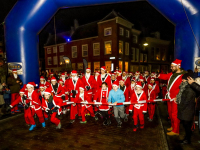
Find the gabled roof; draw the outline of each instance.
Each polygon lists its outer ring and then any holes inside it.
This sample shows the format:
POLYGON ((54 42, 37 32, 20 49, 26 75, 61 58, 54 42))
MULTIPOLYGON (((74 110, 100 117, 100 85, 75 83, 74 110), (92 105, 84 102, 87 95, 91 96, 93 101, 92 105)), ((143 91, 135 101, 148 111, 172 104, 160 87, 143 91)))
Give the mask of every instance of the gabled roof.
POLYGON ((118 17, 122 17, 121 18, 128 21, 126 18, 119 13, 117 13, 117 12, 113 10, 112 12, 111 12, 105 17, 101 20, 100 21, 100 22, 111 19, 118 17))

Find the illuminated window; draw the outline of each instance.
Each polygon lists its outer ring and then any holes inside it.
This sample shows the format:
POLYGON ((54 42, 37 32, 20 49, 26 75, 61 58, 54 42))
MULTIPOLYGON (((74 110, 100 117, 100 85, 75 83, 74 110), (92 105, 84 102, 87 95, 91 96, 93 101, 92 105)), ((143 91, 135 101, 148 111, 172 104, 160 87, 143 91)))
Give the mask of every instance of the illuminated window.
POLYGON ((47 48, 47 54, 51 54, 51 48, 47 48))
POLYGON ((82 57, 87 57, 88 55, 88 44, 84 44, 86 45, 82 45, 82 57))
POLYGON ((53 47, 53 53, 57 53, 57 47, 55 47, 57 46, 53 47))
POLYGON ((125 71, 128 72, 128 66, 129 68, 128 64, 130 63, 126 62, 125 63, 125 71))
POLYGON ((91 62, 88 62, 88 68, 92 69, 91 68, 91 62))
POLYGON ((124 34, 124 30, 121 26, 119 29, 119 35, 123 36, 124 34))
POLYGON ((100 62, 94 62, 94 71, 100 71, 100 62))
POLYGON ((60 45, 59 48, 59 52, 64 52, 64 45, 60 45))
POLYGON ((107 36, 112 35, 112 28, 110 26, 109 28, 105 28, 104 31, 104 36, 107 36))
POLYGON ((71 47, 72 53, 72 58, 77 58, 77 46, 73 46, 71 47))
POLYGON ((112 42, 113 41, 106 41, 105 44, 105 54, 112 54, 112 44, 111 46, 112 42))
POLYGON ((143 53, 140 53, 140 62, 143 62, 143 53))
POLYGON ((93 43, 93 55, 95 56, 99 56, 100 54, 100 43, 93 43))
POLYGON ((130 37, 130 33, 129 30, 126 30, 126 37, 129 38, 130 37))
POLYGON ((129 43, 127 41, 125 44, 125 55, 129 55, 129 43))
POLYGON ((119 71, 123 71, 123 61, 119 61, 119 71))
POLYGON ((58 64, 57 57, 58 56, 54 56, 53 59, 53 64, 56 65, 58 64))
POLYGON ((52 58, 50 57, 47 58, 48 64, 48 65, 52 65, 52 58))
POLYGON ((161 51, 161 55, 162 61, 166 61, 166 49, 164 47, 161 51))
POLYGON ((147 60, 147 54, 144 54, 144 61, 146 64, 147 60))
POLYGON ((123 54, 123 41, 119 41, 119 54, 123 54))
POLYGON ((160 60, 160 49, 158 48, 156 48, 156 50, 155 54, 156 60, 160 60))
POLYGON ((78 70, 83 70, 83 63, 77 63, 78 67, 78 70))
POLYGON ((60 55, 59 60, 60 58, 60 65, 64 64, 64 58, 63 60, 64 55, 60 55))

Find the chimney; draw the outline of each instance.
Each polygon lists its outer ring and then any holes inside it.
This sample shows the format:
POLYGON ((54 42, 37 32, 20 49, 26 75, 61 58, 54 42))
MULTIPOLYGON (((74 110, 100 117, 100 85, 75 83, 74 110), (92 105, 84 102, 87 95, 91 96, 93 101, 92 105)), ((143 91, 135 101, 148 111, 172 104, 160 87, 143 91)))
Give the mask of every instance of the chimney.
POLYGON ((74 25, 75 31, 79 26, 79 24, 77 19, 74 19, 74 25))

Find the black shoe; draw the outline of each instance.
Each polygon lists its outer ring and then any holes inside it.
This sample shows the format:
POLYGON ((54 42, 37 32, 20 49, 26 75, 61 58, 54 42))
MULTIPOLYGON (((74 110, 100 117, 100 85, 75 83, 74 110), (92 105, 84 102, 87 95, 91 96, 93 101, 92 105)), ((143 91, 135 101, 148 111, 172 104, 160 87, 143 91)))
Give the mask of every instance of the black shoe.
POLYGON ((117 127, 121 127, 122 123, 123 122, 118 122, 118 123, 117 127))

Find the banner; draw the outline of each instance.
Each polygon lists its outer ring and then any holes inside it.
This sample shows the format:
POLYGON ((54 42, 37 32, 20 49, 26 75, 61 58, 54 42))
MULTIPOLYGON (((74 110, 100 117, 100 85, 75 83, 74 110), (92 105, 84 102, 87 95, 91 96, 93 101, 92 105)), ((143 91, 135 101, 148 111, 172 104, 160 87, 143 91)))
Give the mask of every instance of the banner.
POLYGON ((23 75, 23 68, 22 63, 18 62, 9 62, 8 65, 8 73, 12 73, 12 70, 15 69, 17 70, 17 74, 19 75, 23 75))

